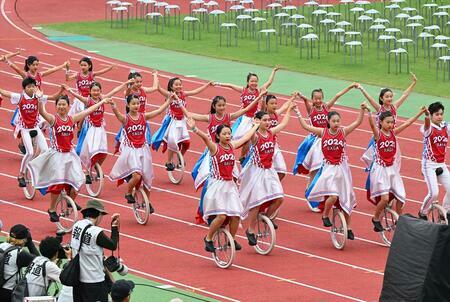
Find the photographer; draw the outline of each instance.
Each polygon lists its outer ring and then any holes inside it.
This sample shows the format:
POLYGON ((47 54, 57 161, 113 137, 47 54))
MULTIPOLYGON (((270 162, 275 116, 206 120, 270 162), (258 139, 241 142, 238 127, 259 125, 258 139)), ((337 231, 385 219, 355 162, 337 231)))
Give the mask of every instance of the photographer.
POLYGON ((71 241, 70 245, 75 256, 79 249, 81 239, 83 243, 80 252, 80 284, 73 288, 73 298, 74 302, 91 302, 93 301, 108 302, 108 287, 105 281, 105 276, 103 260, 103 249, 116 250, 119 236, 118 230, 120 221, 119 214, 112 214, 111 231, 111 239, 106 236, 100 227, 98 227, 104 215, 108 214, 105 210, 102 202, 97 200, 89 200, 86 207, 81 211, 84 219, 75 223, 73 228, 71 241), (82 239, 81 236, 84 230, 85 233, 82 239))
POLYGON ((71 258, 71 253, 70 249, 64 249, 64 254, 60 256, 62 247, 58 238, 52 237, 47 237, 42 240, 39 246, 39 250, 42 256, 37 256, 28 267, 25 276, 27 280, 29 296, 46 296, 49 285, 51 281, 59 282, 59 277, 61 270, 55 262, 59 258, 71 258))
POLYGON ((6 242, 0 244, 0 253, 4 262, 0 266, 3 270, 2 273, 4 281, 0 279, 1 284, 0 293, 0 302, 10 302, 12 291, 19 280, 20 269, 28 266, 39 253, 32 240, 31 235, 27 227, 21 224, 17 224, 12 227, 6 242), (22 247, 27 247, 29 252, 23 250, 22 247))

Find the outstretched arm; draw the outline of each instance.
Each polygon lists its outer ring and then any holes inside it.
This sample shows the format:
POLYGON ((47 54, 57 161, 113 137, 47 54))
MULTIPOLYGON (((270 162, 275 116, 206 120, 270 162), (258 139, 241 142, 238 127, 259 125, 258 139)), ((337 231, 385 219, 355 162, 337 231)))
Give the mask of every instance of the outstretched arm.
POLYGON ((5 96, 3 97, 11 98, 12 94, 12 92, 2 89, 0 89, 0 96, 5 96))
POLYGON ((9 66, 18 74, 24 79, 27 77, 27 73, 23 70, 21 69, 15 64, 8 59, 9 57, 13 57, 11 56, 6 55, 1 57, 0 56, 0 61, 2 61, 6 63, 9 66))
POLYGON ((293 109, 296 114, 301 126, 306 130, 320 137, 322 136, 323 130, 322 128, 315 127, 310 125, 306 123, 302 117, 300 112, 296 106, 294 106, 293 109))
POLYGON ((300 93, 298 95, 300 99, 302 99, 304 103, 306 111, 308 114, 308 116, 311 112, 312 108, 312 100, 308 99, 307 97, 300 93))
POLYGON ((209 120, 209 115, 203 114, 199 114, 190 112, 181 104, 180 103, 180 107, 183 112, 183 113, 187 118, 191 118, 195 120, 196 121, 208 122, 209 120))
POLYGON ((405 121, 405 122, 394 129, 394 133, 397 134, 401 133, 404 130, 417 120, 420 116, 426 112, 427 112, 427 108, 424 106, 422 106, 418 113, 413 117, 412 117, 405 121))
POLYGON ((110 71, 115 67, 116 67, 116 64, 112 64, 114 65, 110 65, 110 66, 105 68, 98 71, 93 72, 93 76, 96 77, 94 76, 99 76, 106 73, 110 71))
POLYGON ((176 101, 175 99, 174 101, 173 95, 170 97, 165 99, 167 100, 156 110, 146 113, 145 114, 145 119, 148 120, 160 114, 165 110, 167 109, 171 102, 176 101))
POLYGON ((290 117, 290 110, 295 106, 296 106, 295 102, 291 100, 289 104, 288 110, 285 114, 281 122, 276 126, 271 129, 272 134, 276 134, 284 129, 287 125, 289 121, 290 117))
POLYGON ((156 71, 154 71, 153 76, 153 86, 148 88, 144 87, 143 88, 146 93, 151 93, 158 90, 159 81, 158 72, 156 71))
POLYGON ((430 129, 431 123, 431 119, 429 111, 428 110, 425 112, 424 127, 423 125, 424 129, 424 132, 428 131, 430 129))
POLYGON ((193 133, 197 134, 203 141, 206 145, 211 155, 215 154, 217 150, 217 146, 210 140, 207 134, 200 130, 195 126, 195 122, 192 118, 188 118, 190 119, 187 119, 187 125, 189 126, 193 133))
MULTIPOLYGON (((267 90, 263 89, 262 88, 261 92, 258 97, 254 100, 246 107, 239 110, 235 112, 230 114, 230 119, 232 120, 236 119, 241 116, 247 112, 259 103, 261 104, 265 104, 263 100, 267 93, 267 90)), ((261 110, 265 110, 262 108, 261 106, 261 110)))
POLYGON ((415 74, 411 73, 412 78, 412 82, 408 87, 403 93, 401 97, 394 103, 395 108, 398 109, 408 97, 414 88, 417 82, 417 78, 415 74))
POLYGON ((82 120, 86 117, 93 112, 102 105, 105 104, 107 104, 111 102, 111 98, 107 98, 93 105, 77 114, 73 115, 72 118, 75 123, 82 120))
POLYGON ((362 123, 364 115, 364 112, 369 110, 366 103, 362 103, 360 106, 360 111, 356 121, 345 127, 344 126, 344 130, 345 136, 347 136, 353 131, 362 123))
POLYGON ((45 107, 45 103, 41 102, 38 102, 38 106, 39 114, 46 120, 48 124, 52 126, 54 124, 55 120, 55 119, 54 115, 51 114, 46 111, 45 107))
POLYGON ((242 93, 244 88, 245 87, 238 86, 233 84, 227 83, 215 83, 215 86, 219 86, 223 87, 230 88, 240 93, 242 93))
POLYGON ((279 108, 276 110, 276 114, 280 115, 281 114, 287 111, 292 101, 293 103, 299 94, 299 92, 294 92, 291 94, 291 98, 287 101, 279 108))
POLYGON ((134 82, 134 80, 129 80, 116 87, 114 89, 107 93, 103 95, 103 98, 109 98, 113 96, 115 94, 121 90, 123 90, 126 86, 132 82, 134 82))
POLYGON ((76 92, 75 91, 75 90, 71 88, 67 85, 63 84, 64 89, 68 92, 73 96, 79 100, 84 104, 87 105, 88 103, 88 98, 86 97, 84 97, 76 92))
POLYGON ((379 111, 381 107, 381 105, 371 96, 368 93, 364 88, 364 87, 359 84, 358 84, 357 88, 361 90, 361 91, 368 101, 376 111, 379 111))
POLYGON ((267 82, 263 84, 261 88, 263 88, 268 89, 271 85, 272 84, 275 77, 276 72, 281 68, 277 65, 276 65, 274 69, 273 69, 269 78, 267 82))
POLYGON ((61 84, 59 91, 52 95, 48 95, 47 98, 47 100, 55 100, 61 95, 62 95, 65 89, 66 88, 62 85, 61 84))
POLYGON ((348 92, 353 88, 357 87, 358 84, 357 83, 353 83, 341 91, 336 94, 326 105, 327 109, 330 110, 334 105, 340 97, 341 97, 348 92))
POLYGON ((258 129, 260 124, 260 121, 255 119, 253 121, 254 125, 253 126, 244 136, 239 139, 235 141, 231 141, 232 146, 236 149, 241 147, 249 141, 254 135, 258 129))
POLYGON ((68 64, 70 67, 70 65, 69 61, 67 61, 62 64, 46 70, 41 73, 42 77, 44 77, 53 73, 54 73, 59 70, 65 68, 68 64))
POLYGON ((119 111, 117 107, 117 106, 114 101, 112 101, 110 102, 112 110, 117 119, 123 124, 127 123, 126 122, 126 116, 119 111))
POLYGON ((11 58, 20 54, 20 50, 17 51, 13 53, 10 53, 0 56, 0 61, 5 61, 11 58))
POLYGON ((368 116, 369 124, 373 134, 375 140, 378 140, 379 136, 379 131, 377 127, 373 117, 370 110, 368 112, 368 116))
POLYGON ((214 82, 210 81, 209 82, 193 90, 187 91, 185 91, 185 95, 188 96, 196 95, 196 94, 200 93, 209 87, 213 85, 213 83, 214 82))

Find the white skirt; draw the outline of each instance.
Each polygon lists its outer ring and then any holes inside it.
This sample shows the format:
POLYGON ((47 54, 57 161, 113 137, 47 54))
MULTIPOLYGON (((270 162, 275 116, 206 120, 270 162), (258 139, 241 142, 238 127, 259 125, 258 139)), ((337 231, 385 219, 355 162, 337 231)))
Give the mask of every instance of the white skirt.
POLYGON ((315 201, 322 200, 327 196, 338 196, 341 208, 349 215, 356 205, 356 198, 353 189, 350 169, 346 161, 345 161, 339 165, 332 165, 324 163, 311 184, 306 193, 306 198, 310 201, 315 201))
POLYGON ((306 155, 302 165, 306 170, 313 171, 320 169, 322 165, 323 161, 323 155, 321 145, 322 139, 318 137, 317 137, 314 142, 309 151, 306 155))
POLYGON ((135 172, 139 173, 142 177, 142 181, 145 187, 149 190, 151 189, 153 177, 154 177, 153 172, 151 151, 148 145, 144 144, 143 148, 133 148, 128 146, 124 146, 120 154, 109 175, 110 180, 114 181, 121 180, 125 178, 135 172))
POLYGON ((371 169, 369 177, 370 177, 370 198, 374 201, 376 197, 391 193, 392 193, 399 202, 405 203, 406 198, 406 194, 403 182, 399 172, 398 166, 395 164, 388 167, 384 167, 375 162, 374 162, 371 169))
POLYGON ((172 118, 170 123, 169 124, 166 132, 163 139, 166 144, 168 149, 175 152, 179 151, 179 149, 178 144, 182 142, 190 139, 189 133, 187 128, 186 121, 184 118, 180 120, 175 120, 177 119, 172 118))
POLYGON ((274 168, 266 169, 258 167, 252 163, 248 163, 241 172, 240 198, 244 210, 242 215, 242 219, 246 218, 250 210, 263 204, 268 201, 283 197, 284 195, 283 189, 277 173, 274 168))
POLYGON ((33 185, 36 189, 45 188, 52 185, 63 184, 70 184, 77 192, 85 182, 85 176, 83 172, 80 159, 77 155, 74 150, 67 152, 59 152, 51 148, 46 151, 28 163, 28 167, 31 175, 33 185))
POLYGON ((233 126, 233 133, 232 131, 233 140, 237 140, 243 137, 252 127, 252 118, 249 117, 245 115, 240 117, 239 125, 235 128, 233 126))
POLYGON ((83 164, 86 168, 90 168, 91 164, 91 159, 96 155, 102 153, 106 154, 108 152, 107 147, 107 137, 106 132, 103 126, 99 127, 90 126, 87 131, 80 154, 80 158, 83 164))
POLYGON ((204 221, 208 221, 209 216, 218 215, 222 214, 228 216, 234 216, 241 217, 243 210, 242 203, 240 202, 239 193, 236 185, 234 181, 228 181, 220 180, 213 178, 208 178, 208 187, 203 199, 203 217, 204 221))
POLYGON ((85 108, 85 104, 78 99, 79 98, 74 98, 74 100, 72 106, 70 107, 68 115, 72 116, 84 110, 85 108))
POLYGON ((285 161, 280 148, 279 147, 278 142, 275 146, 274 151, 272 167, 274 168, 276 172, 281 174, 285 174, 287 173, 287 169, 285 161))

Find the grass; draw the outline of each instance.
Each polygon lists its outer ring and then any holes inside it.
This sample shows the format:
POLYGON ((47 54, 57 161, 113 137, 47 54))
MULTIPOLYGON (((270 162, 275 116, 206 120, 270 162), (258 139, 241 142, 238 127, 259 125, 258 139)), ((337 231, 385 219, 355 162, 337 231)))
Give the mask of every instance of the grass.
MULTIPOLYGON (((410 84, 410 77, 403 75, 388 74, 388 63, 382 52, 378 60, 376 42, 370 42, 370 49, 367 48, 367 33, 363 39, 364 46, 363 63, 351 64, 344 64, 344 58, 342 52, 333 54, 333 45, 330 43, 330 52, 327 52, 327 45, 323 40, 320 44, 321 53, 320 59, 316 58, 316 49, 314 53, 314 59, 307 61, 305 49, 301 60, 299 49, 294 46, 288 46, 280 45, 277 50, 269 53, 257 50, 258 46, 257 40, 247 37, 238 37, 238 47, 219 47, 219 33, 211 27, 210 32, 202 31, 202 40, 189 41, 181 39, 181 26, 165 26, 164 34, 145 34, 144 22, 140 20, 131 20, 128 29, 111 29, 108 21, 103 21, 54 24, 46 24, 46 27, 60 31, 124 42, 212 57, 265 66, 273 66, 278 63, 285 69, 293 71, 324 76, 339 79, 366 83, 384 87, 403 89, 410 84)), ((410 71, 416 73, 419 80, 415 91, 430 95, 445 97, 449 97, 449 81, 444 82, 441 78, 436 81, 435 60, 431 59, 431 66, 428 65, 428 59, 424 59, 420 48, 417 62, 413 62, 413 55, 410 59, 410 71)), ((390 68, 395 68, 393 61, 390 68)))

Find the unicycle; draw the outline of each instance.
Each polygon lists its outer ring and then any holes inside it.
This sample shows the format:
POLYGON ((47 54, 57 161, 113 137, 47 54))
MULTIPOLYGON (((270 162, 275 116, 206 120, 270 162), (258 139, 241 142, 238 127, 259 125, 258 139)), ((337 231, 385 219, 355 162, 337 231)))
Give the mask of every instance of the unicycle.
POLYGON ((73 199, 68 195, 64 189, 63 189, 57 199, 55 209, 56 207, 56 212, 60 218, 59 221, 55 223, 59 230, 61 230, 67 233, 71 231, 74 224, 78 218, 78 214, 77 207, 73 199))
POLYGON ((174 151, 175 157, 175 159, 172 158, 172 162, 174 166, 174 170, 170 171, 168 171, 168 175, 170 180, 173 184, 180 184, 183 178, 185 167, 185 163, 184 158, 181 152, 180 151, 176 151, 175 153, 174 151))
POLYGON ((428 213, 428 221, 438 224, 448 224, 447 215, 447 211, 440 205, 438 201, 433 201, 433 202, 428 213))
POLYGON ((36 190, 35 189, 32 183, 31 175, 29 170, 27 166, 25 169, 24 176, 24 178, 26 183, 26 187, 23 188, 24 196, 25 194, 26 199, 31 200, 34 198, 36 190))
POLYGON ((274 226, 272 220, 263 213, 259 213, 257 219, 257 223, 255 235, 257 239, 257 243, 254 247, 257 253, 262 255, 266 255, 270 253, 273 249, 275 245, 276 241, 276 234, 274 226))
POLYGON ((133 189, 133 196, 136 202, 132 204, 132 207, 134 215, 136 220, 139 224, 144 225, 147 223, 151 210, 151 205, 148 197, 146 193, 142 187, 138 188, 140 189, 133 189))
POLYGON ((98 197, 100 194, 104 184, 104 175, 101 167, 99 163, 95 163, 95 165, 91 166, 89 172, 88 172, 92 181, 92 183, 90 184, 86 184, 86 188, 88 193, 91 197, 98 197))
POLYGON ((235 249, 235 244, 233 238, 229 232, 225 227, 227 225, 223 225, 214 235, 212 239, 214 245, 215 251, 211 254, 217 266, 224 269, 230 267, 233 262, 235 255, 236 250, 235 249))
POLYGON ((399 216, 396 211, 395 212, 392 208, 393 201, 391 200, 388 204, 383 210, 380 215, 380 222, 384 230, 380 233, 382 240, 386 246, 390 247, 394 234, 399 216))
POLYGON ((344 214, 343 213, 339 208, 333 208, 333 213, 331 231, 331 239, 333 244, 335 248, 340 250, 344 249, 346 242, 348 234, 348 230, 347 225, 344 214))

